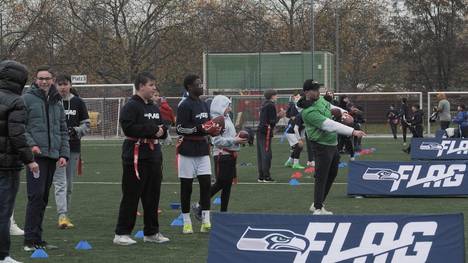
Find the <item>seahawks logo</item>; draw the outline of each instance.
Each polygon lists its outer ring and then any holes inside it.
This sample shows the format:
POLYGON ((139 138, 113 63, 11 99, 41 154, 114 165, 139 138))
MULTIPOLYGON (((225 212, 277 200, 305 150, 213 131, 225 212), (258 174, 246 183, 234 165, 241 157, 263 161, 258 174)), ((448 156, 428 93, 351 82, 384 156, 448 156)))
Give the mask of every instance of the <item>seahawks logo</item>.
POLYGON ((443 146, 440 144, 436 142, 422 142, 419 148, 421 149, 419 150, 443 150, 443 146))
POLYGON ((371 181, 380 180, 388 180, 395 181, 400 179, 401 175, 396 171, 390 170, 392 169, 380 168, 368 168, 364 174, 362 175, 363 180, 373 180, 371 181))
POLYGON ((293 232, 289 230, 277 229, 259 229, 248 227, 236 245, 239 250, 252 251, 267 251, 286 252, 290 252, 303 253, 307 251, 309 247, 309 240, 304 236, 293 232))

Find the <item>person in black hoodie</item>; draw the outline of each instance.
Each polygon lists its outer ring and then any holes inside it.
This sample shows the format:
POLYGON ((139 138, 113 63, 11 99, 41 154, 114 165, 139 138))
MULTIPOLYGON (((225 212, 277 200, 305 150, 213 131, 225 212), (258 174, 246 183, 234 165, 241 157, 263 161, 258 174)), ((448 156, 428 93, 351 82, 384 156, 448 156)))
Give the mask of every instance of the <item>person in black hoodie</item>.
POLYGON ((270 172, 272 155, 271 142, 276 124, 280 118, 285 116, 285 112, 281 111, 277 114, 275 103, 277 99, 277 92, 274 90, 266 90, 264 93, 265 101, 264 101, 260 110, 260 117, 259 124, 257 128, 257 148, 258 178, 258 182, 274 182, 271 176, 270 172))
POLYGON ((25 66, 17 62, 9 60, 5 60, 0 63, 0 161, 0 199, 0 262, 18 262, 11 258, 9 254, 10 246, 10 217, 12 216, 16 195, 18 191, 20 178, 19 174, 23 167, 23 165, 27 165, 31 172, 38 173, 39 169, 38 164, 34 161, 31 149, 27 143, 25 133, 26 113, 24 103, 20 95, 27 81, 28 72, 25 66))
POLYGON ((153 104, 152 98, 156 89, 154 76, 148 72, 143 72, 137 75, 135 82, 136 92, 124 106, 121 111, 120 124, 126 137, 122 147, 122 165, 123 169, 122 184, 122 196, 117 224, 113 243, 119 245, 131 245, 137 243, 130 236, 135 224, 138 206, 140 198, 144 211, 144 242, 162 243, 170 241, 160 233, 157 210, 159 205, 161 183, 162 179, 162 154, 159 139, 167 138, 167 129, 163 124, 160 112, 157 106, 153 104))
POLYGON ((408 123, 411 117, 410 114, 410 110, 407 103, 407 98, 402 98, 399 112, 399 116, 402 130, 403 141, 403 145, 406 146, 407 131, 409 128, 410 127, 408 123))
POLYGON ((399 123, 399 119, 397 110, 395 110, 393 103, 391 106, 390 104, 389 110, 387 113, 386 118, 387 116, 387 122, 389 123, 393 137, 396 141, 397 137, 397 127, 399 123))
MULTIPOLYGON (((411 109, 413 113, 412 117, 411 118, 408 123, 409 126, 413 136, 413 138, 423 138, 423 120, 424 114, 419 105, 415 104, 416 105, 412 105, 411 109)), ((409 154, 411 151, 411 144, 409 144, 408 148, 402 150, 405 152, 409 154)))

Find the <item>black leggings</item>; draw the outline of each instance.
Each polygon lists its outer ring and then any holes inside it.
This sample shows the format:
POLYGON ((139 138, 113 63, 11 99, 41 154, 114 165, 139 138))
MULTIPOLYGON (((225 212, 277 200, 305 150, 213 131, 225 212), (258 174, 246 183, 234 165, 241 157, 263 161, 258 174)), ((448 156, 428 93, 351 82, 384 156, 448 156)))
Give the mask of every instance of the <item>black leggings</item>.
POLYGON ((291 146, 291 153, 290 157, 294 159, 299 159, 300 157, 300 155, 303 149, 303 147, 299 145, 299 143, 294 144, 296 145, 291 146))
MULTIPOLYGON (((199 182, 200 192, 200 204, 201 210, 210 210, 210 188, 211 182, 210 175, 198 175, 197 177, 199 182)), ((184 178, 180 178, 181 204, 182 209, 182 213, 190 213, 190 205, 192 190, 193 179, 184 178)))
POLYGON ((215 168, 216 182, 212 185, 210 189, 211 197, 215 196, 221 190, 221 207, 220 212, 227 212, 228 206, 233 179, 236 177, 236 159, 231 155, 222 155, 220 156, 215 156, 214 158, 215 164, 215 168))

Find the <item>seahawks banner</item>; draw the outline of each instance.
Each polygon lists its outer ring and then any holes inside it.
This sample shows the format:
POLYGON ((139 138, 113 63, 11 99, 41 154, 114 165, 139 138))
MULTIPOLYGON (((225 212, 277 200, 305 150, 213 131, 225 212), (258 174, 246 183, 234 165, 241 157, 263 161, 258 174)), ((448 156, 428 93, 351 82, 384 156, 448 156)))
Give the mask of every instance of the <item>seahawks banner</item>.
POLYGON ((399 215, 371 216, 336 216, 241 214, 215 213, 213 217, 213 228, 210 235, 209 245, 208 262, 215 263, 264 262, 292 263, 343 262, 436 262, 465 263, 463 214, 413 216, 399 215))
POLYGON ((348 195, 373 195, 396 196, 438 196, 461 195, 468 195, 468 161, 424 161, 402 162, 362 161, 358 161, 350 162, 349 166, 348 185, 348 195))
POLYGON ((468 139, 456 138, 413 138, 411 142, 411 158, 417 160, 468 160, 468 139))

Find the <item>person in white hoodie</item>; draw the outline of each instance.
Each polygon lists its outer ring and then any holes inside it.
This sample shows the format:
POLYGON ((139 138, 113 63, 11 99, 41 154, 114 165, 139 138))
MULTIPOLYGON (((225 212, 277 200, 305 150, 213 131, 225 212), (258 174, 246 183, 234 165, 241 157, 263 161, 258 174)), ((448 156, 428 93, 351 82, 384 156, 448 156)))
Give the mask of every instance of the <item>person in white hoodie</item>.
MULTIPOLYGON (((220 135, 212 137, 211 143, 213 144, 213 152, 215 167, 215 173, 216 181, 210 188, 210 196, 211 198, 221 191, 221 212, 226 212, 228 208, 229 199, 233 180, 236 176, 236 162, 238 153, 240 149, 240 145, 248 142, 248 138, 240 138, 236 133, 235 127, 229 115, 231 108, 231 102, 228 97, 221 95, 216 95, 211 102, 210 111, 211 118, 215 118, 219 116, 225 116, 225 126, 224 130, 220 135)), ((201 212, 198 204, 194 204, 193 211, 197 219, 201 219, 201 212)))

